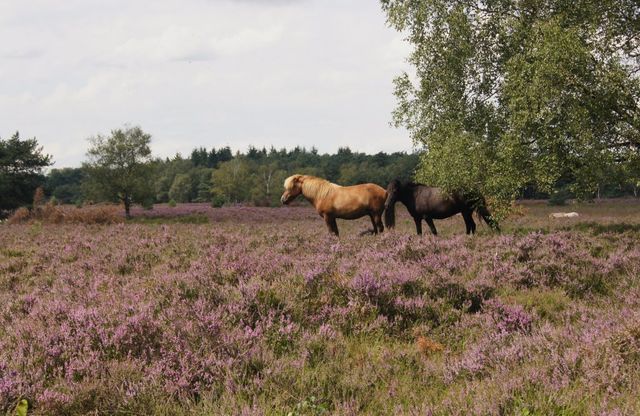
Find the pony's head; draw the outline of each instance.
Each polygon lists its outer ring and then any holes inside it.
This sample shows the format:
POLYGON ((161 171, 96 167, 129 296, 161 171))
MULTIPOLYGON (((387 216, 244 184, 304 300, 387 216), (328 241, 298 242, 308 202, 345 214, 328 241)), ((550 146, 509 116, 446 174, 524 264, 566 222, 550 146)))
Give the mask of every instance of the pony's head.
POLYGON ((302 193, 302 175, 297 174, 289 177, 284 181, 284 192, 281 197, 281 202, 285 205, 289 203, 302 193))
POLYGON ((388 185, 386 190, 387 192, 387 199, 384 205, 387 207, 392 204, 393 204, 397 201, 399 194, 402 185, 399 179, 393 179, 388 185))
POLYGON ((385 223, 386 227, 390 229, 395 226, 395 203, 397 202, 402 185, 399 179, 393 179, 388 185, 386 190, 387 192, 387 198, 385 202, 385 209, 384 213, 385 217, 385 223))

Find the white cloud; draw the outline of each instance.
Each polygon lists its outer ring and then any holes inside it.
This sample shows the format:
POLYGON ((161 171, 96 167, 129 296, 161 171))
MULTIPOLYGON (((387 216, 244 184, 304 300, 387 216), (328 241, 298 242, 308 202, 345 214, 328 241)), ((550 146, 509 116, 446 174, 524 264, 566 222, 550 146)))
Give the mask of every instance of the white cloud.
POLYGON ((47 152, 53 154, 58 166, 78 165, 83 158, 89 136, 107 132, 126 123, 138 124, 153 135, 153 151, 160 156, 189 152, 194 146, 229 146, 243 150, 250 144, 258 146, 316 146, 322 151, 333 151, 344 145, 366 152, 407 150, 412 147, 406 132, 388 127, 395 101, 392 92, 392 78, 406 68, 404 60, 409 48, 387 24, 377 1, 305 0, 204 0, 140 2, 117 1, 107 2, 71 0, 64 3, 42 0, 26 2, 0 2, 0 38, 7 40, 0 45, 0 136, 7 137, 18 128, 23 136, 36 136, 47 152))

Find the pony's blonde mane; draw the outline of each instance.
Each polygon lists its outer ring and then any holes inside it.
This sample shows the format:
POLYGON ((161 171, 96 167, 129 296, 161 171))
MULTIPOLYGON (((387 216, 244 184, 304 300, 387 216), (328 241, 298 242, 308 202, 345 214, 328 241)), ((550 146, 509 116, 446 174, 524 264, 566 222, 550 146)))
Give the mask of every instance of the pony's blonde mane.
POLYGON ((301 189, 304 196, 316 199, 320 199, 324 198, 333 190, 340 186, 325 180, 325 179, 309 175, 294 175, 286 179, 285 187, 290 190, 292 186, 291 182, 298 178, 301 180, 301 189))
POLYGON ((317 177, 313 176, 303 175, 302 187, 303 195, 311 197, 315 199, 322 199, 326 197, 332 190, 339 186, 324 179, 317 177))

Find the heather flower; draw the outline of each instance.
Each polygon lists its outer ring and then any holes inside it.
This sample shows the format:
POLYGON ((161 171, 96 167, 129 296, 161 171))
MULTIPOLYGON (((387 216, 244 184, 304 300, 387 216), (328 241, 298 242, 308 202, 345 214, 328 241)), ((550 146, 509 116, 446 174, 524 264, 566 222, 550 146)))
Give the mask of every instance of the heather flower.
POLYGON ((361 294, 370 299, 374 300, 387 293, 390 288, 386 283, 376 278, 370 271, 365 271, 355 276, 352 281, 351 286, 356 292, 361 294))
POLYGON ((72 399, 69 395, 61 392, 48 389, 45 389, 42 393, 37 396, 38 405, 47 408, 53 408, 64 405, 70 402, 72 399))
POLYGON ((486 308, 490 310, 491 316, 499 333, 505 335, 515 332, 530 333, 533 321, 533 317, 528 313, 519 305, 510 305, 502 303, 499 299, 491 299, 485 303, 486 308))
POLYGON ((332 339, 337 337, 337 332, 333 329, 331 325, 327 324, 323 324, 319 327, 318 332, 318 334, 323 337, 328 339, 332 339))

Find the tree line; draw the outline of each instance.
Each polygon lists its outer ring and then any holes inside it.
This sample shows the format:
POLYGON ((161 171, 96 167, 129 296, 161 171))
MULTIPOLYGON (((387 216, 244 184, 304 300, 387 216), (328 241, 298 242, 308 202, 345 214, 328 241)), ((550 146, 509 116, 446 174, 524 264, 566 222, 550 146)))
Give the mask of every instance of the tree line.
MULTIPOLYGON (((78 205, 97 202, 118 202, 124 204, 127 216, 133 203, 149 207, 156 203, 207 202, 219 207, 225 204, 249 204, 261 206, 278 206, 283 180, 294 172, 319 176, 343 185, 371 182, 386 186, 392 179, 413 180, 423 154, 399 152, 389 153, 382 152, 372 155, 353 151, 347 147, 339 148, 335 154, 321 154, 314 148, 296 147, 292 149, 260 148, 251 146, 244 152, 233 153, 229 147, 194 148, 189 156, 176 155, 170 158, 153 158, 150 146, 151 136, 138 127, 125 127, 113 130, 109 136, 96 136, 89 139, 90 145, 85 162, 78 168, 52 169, 45 174, 42 169, 51 164, 52 156, 44 153, 35 138, 22 140, 17 132, 8 140, 0 140, 0 212, 7 213, 13 209, 30 204, 36 189, 42 187, 46 196, 60 203, 78 205)), ((605 178, 590 197, 638 196, 639 177, 618 164, 608 164, 605 178)), ((556 181, 551 192, 543 191, 531 182, 519 190, 519 198, 552 198, 560 201, 576 195, 571 193, 571 176, 565 176, 556 181)))
MULTIPOLYGON (((41 154, 40 167, 31 172, 30 180, 11 201, 3 199, 3 210, 13 209, 30 203, 36 187, 43 186, 46 196, 64 204, 82 204, 88 202, 118 202, 124 204, 127 213, 133 203, 149 206, 159 203, 209 202, 216 206, 227 204, 249 204, 261 206, 278 206, 284 178, 295 173, 311 174, 345 185, 372 182, 385 186, 393 178, 411 179, 419 160, 418 154, 405 152, 366 154, 343 147, 333 154, 322 154, 315 148, 296 147, 292 149, 260 148, 251 146, 244 152, 234 152, 228 147, 194 148, 189 156, 179 154, 165 159, 152 157, 150 145, 151 137, 139 127, 125 127, 113 130, 109 136, 98 135, 89 139, 90 147, 82 167, 54 169, 43 175, 42 168, 50 164, 51 156, 41 154)), ((30 145, 32 152, 39 150, 34 138, 24 142, 30 145)), ((2 195, 12 193, 5 188, 2 195)), ((20 141, 18 132, 13 139, 20 141)))

